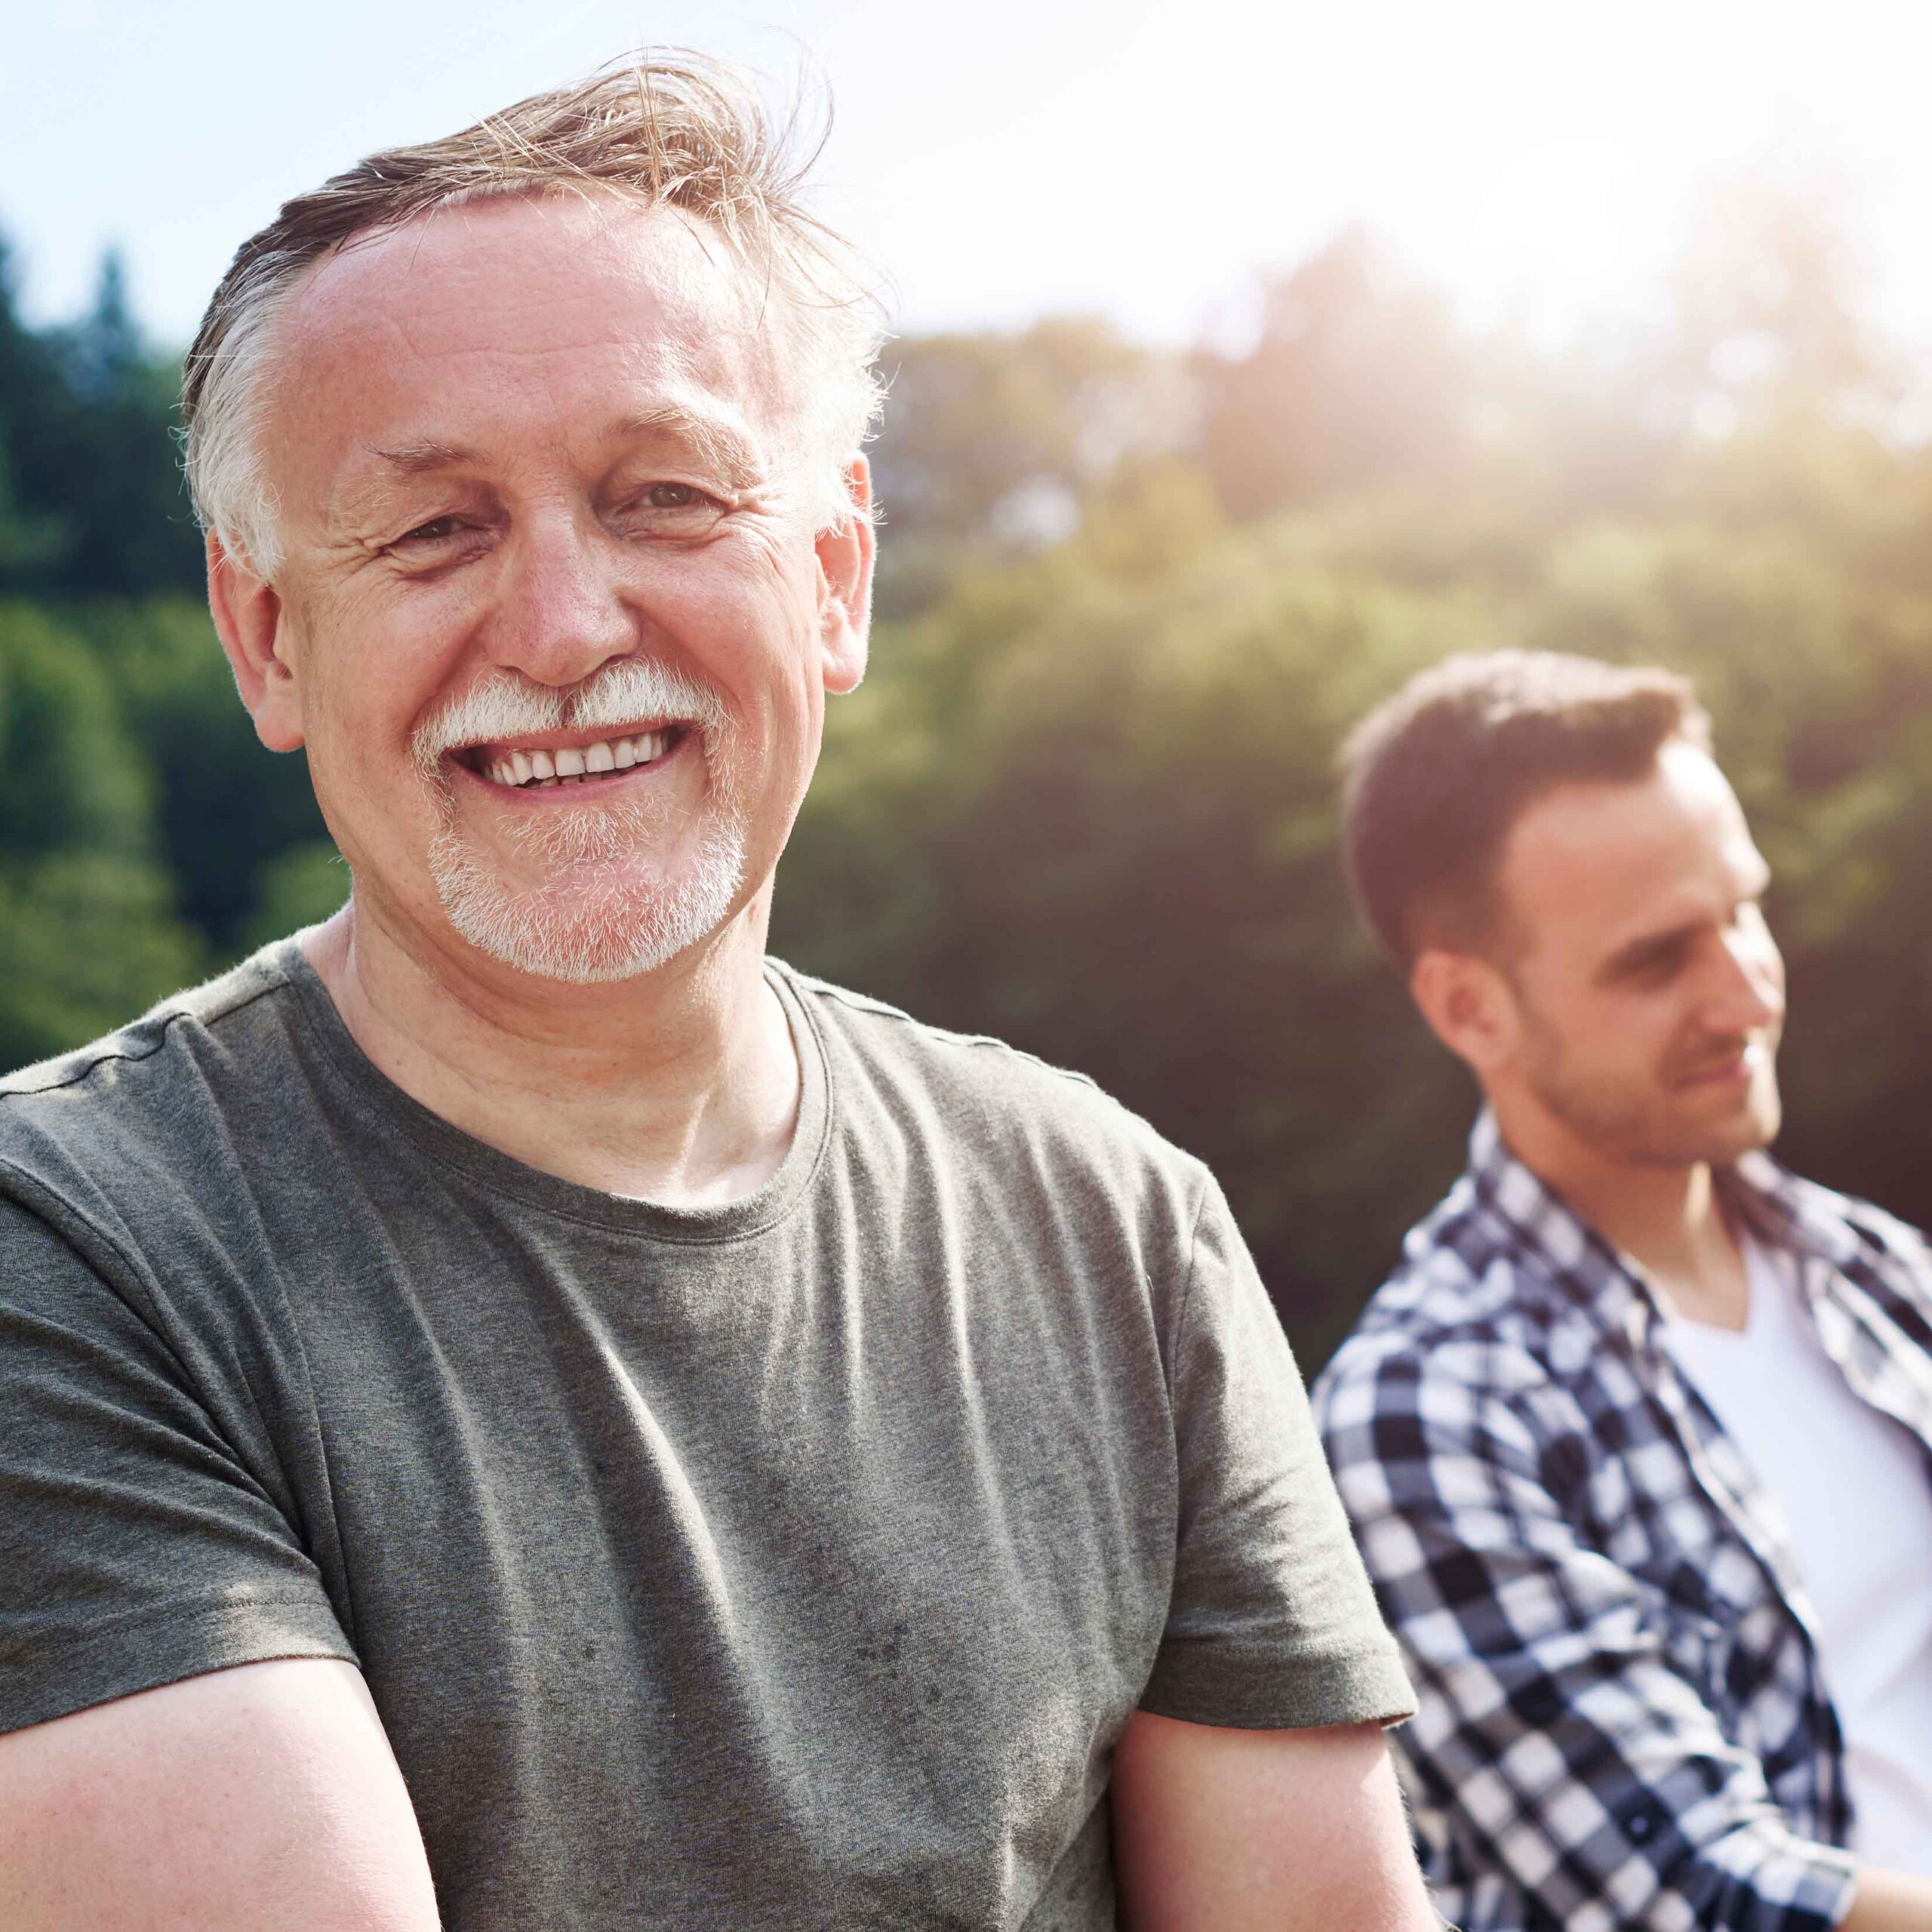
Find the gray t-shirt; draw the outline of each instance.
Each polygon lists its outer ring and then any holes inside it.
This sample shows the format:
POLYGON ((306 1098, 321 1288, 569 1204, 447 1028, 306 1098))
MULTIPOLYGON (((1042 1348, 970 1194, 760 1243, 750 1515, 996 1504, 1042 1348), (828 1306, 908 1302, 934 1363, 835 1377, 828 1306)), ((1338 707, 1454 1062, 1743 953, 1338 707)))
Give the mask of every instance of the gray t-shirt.
POLYGON ((676 1211, 570 1184, 488 1149, 411 1100, 361 1056, 296 945, 287 941, 103 1042, 0 1084, 0 1730, 237 1663, 299 1655, 352 1659, 365 1675, 408 1783, 452 1932, 613 1928, 1103 1927, 1114 1923, 1105 1792, 1112 1745, 1135 1706, 1208 1724, 1287 1727, 1396 1718, 1411 1705, 1326 1472, 1288 1350, 1208 1174, 1090 1084, 993 1042, 948 1035, 774 964, 804 1075, 795 1143, 771 1183, 742 1201, 676 1211))

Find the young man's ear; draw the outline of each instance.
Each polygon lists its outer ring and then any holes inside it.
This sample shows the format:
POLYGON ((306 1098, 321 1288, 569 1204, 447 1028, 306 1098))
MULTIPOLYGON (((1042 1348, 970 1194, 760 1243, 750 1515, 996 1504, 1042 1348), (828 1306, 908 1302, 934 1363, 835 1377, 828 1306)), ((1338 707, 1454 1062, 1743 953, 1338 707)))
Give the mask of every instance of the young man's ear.
POLYGON ((820 532, 814 540, 820 572, 819 610, 821 655, 826 689, 834 694, 848 694, 860 684, 866 669, 875 546, 869 464, 865 455, 853 457, 845 473, 851 512, 840 526, 820 532))
POLYGON ((282 601, 272 585, 254 573, 245 558, 228 551, 217 537, 211 533, 206 540, 209 604, 214 625, 232 670, 239 693, 262 743, 272 751, 294 751, 303 743, 299 687, 288 657, 282 601))
POLYGON ((1495 965, 1475 954, 1432 947, 1419 954, 1410 971, 1409 986, 1415 1003, 1438 1040, 1469 1065, 1478 1078, 1500 1069, 1514 1057, 1520 1029, 1515 998, 1506 979, 1495 965))

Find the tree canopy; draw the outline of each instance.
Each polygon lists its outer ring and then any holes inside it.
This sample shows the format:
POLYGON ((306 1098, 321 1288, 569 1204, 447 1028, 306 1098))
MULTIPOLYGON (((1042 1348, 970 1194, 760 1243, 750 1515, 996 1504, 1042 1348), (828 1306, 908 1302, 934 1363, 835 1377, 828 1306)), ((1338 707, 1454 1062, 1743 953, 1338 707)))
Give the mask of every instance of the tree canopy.
MULTIPOLYGON (((1792 968, 1786 1155, 1802 1168, 1927 1219, 1915 1132, 1932 1091, 1932 900, 1918 886, 1932 809, 1932 465, 1903 405, 1923 374, 1876 338, 1827 205, 1758 183, 1713 204, 1710 230, 1645 326, 1552 351, 1463 328, 1444 300, 1361 235, 1347 235, 1266 285, 1249 344, 1185 355, 1147 350, 1096 320, 895 343, 888 422, 878 450, 886 567, 870 681, 832 711, 820 774, 780 877, 774 946, 802 966, 1090 1073, 1220 1173, 1294 1336, 1312 1363, 1333 1343, 1458 1162, 1473 1097, 1351 918, 1336 860, 1332 755, 1349 723, 1414 669, 1453 650, 1520 642, 1672 665, 1696 677, 1777 879, 1770 910, 1792 968)), ((296 758, 272 758, 256 744, 195 594, 200 559, 171 439, 173 364, 142 343, 112 260, 89 315, 66 330, 26 329, 0 279, 0 1057, 15 1062, 73 1043, 338 902, 346 888, 296 758)))

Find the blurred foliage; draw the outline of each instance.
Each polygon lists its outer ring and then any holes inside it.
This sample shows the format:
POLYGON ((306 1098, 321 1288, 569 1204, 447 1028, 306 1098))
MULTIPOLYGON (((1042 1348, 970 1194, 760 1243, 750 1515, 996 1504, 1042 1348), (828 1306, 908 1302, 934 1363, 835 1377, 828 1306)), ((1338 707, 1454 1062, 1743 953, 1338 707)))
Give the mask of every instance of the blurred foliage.
POLYGON ((1931 1219, 1916 1126, 1932 1091, 1932 900, 1918 887, 1932 813, 1932 595, 1881 586, 1866 562, 1789 526, 1741 531, 1686 503, 1659 523, 1594 521, 1520 555, 1499 556, 1483 516, 1439 522, 1419 561, 1407 507, 1239 525, 1218 521, 1204 480, 1181 469, 1094 506, 1080 535, 1056 550, 962 580, 944 605, 890 634, 862 693, 832 712, 823 764, 780 876, 777 945, 790 957, 955 1026, 991 1032, 1088 1072, 1212 1164, 1229 1189, 1297 1344, 1318 1361, 1459 1163, 1472 1091, 1407 1012, 1405 995, 1352 921, 1334 854, 1332 749, 1352 719, 1412 671, 1450 651, 1519 642, 1676 665, 1695 675, 1720 724, 1721 749, 1779 875, 1772 908, 1792 968, 1786 1155, 1807 1171, 1931 1219))
POLYGON ((1258 341, 1246 357, 1205 359, 1202 371, 1207 401, 1201 445, 1231 512, 1247 517, 1389 481, 1438 481, 1466 457, 1471 435, 1463 365, 1469 355, 1440 293, 1412 281, 1365 232, 1350 231, 1263 290, 1258 341))
POLYGON ((201 581, 201 546, 171 435, 179 365, 145 351, 129 312, 123 272, 117 255, 106 258, 92 309, 75 326, 36 334, 20 321, 7 252, 0 246, 0 590, 65 595, 140 594, 166 587, 193 590, 201 581))
POLYGON ((1080 523, 1081 497, 1149 456, 1165 455, 1185 440, 1197 405, 1183 358, 1158 355, 1126 341, 1103 320, 1049 318, 1017 334, 937 335, 893 342, 881 361, 888 389, 887 430, 873 452, 875 491, 888 508, 894 537, 881 561, 881 612, 888 617, 929 601, 958 566, 989 553, 1035 551, 1066 537, 1080 523))
MULTIPOLYGON (((1334 854, 1333 748, 1349 721, 1415 668, 1450 651, 1518 641, 1675 665, 1697 677, 1777 879, 1772 912, 1792 968, 1786 1155, 1807 1171, 1932 1220, 1918 1143, 1932 1093, 1932 900, 1918 881, 1932 835, 1932 456, 1912 429, 1917 371, 1875 338, 1830 203, 1804 186, 1756 182, 1713 199, 1706 232, 1644 325, 1552 352, 1463 329, 1441 298, 1353 233, 1261 286, 1251 342, 1186 356, 1147 351, 1094 320, 898 343, 876 467, 888 516, 872 678, 830 712, 824 758, 780 879, 774 946, 804 967, 1090 1072, 1220 1173, 1304 1358, 1318 1362, 1457 1165, 1472 1097, 1351 920, 1334 854)), ((347 888, 296 760, 260 749, 191 588, 199 564, 169 444, 169 367, 140 343, 112 263, 90 315, 67 331, 28 331, 0 293, 0 1057, 18 1060, 86 1038, 189 977, 333 908, 347 888)))

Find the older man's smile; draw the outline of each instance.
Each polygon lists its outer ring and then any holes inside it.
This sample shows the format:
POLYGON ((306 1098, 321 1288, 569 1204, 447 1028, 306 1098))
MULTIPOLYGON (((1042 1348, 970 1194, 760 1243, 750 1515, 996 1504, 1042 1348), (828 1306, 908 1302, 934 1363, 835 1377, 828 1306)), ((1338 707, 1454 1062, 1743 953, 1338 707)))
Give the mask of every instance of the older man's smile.
POLYGON ((666 724, 630 735, 510 744, 491 743, 465 748, 454 755, 459 767, 500 788, 531 791, 602 783, 632 771, 662 764, 678 749, 688 734, 688 726, 666 724))

